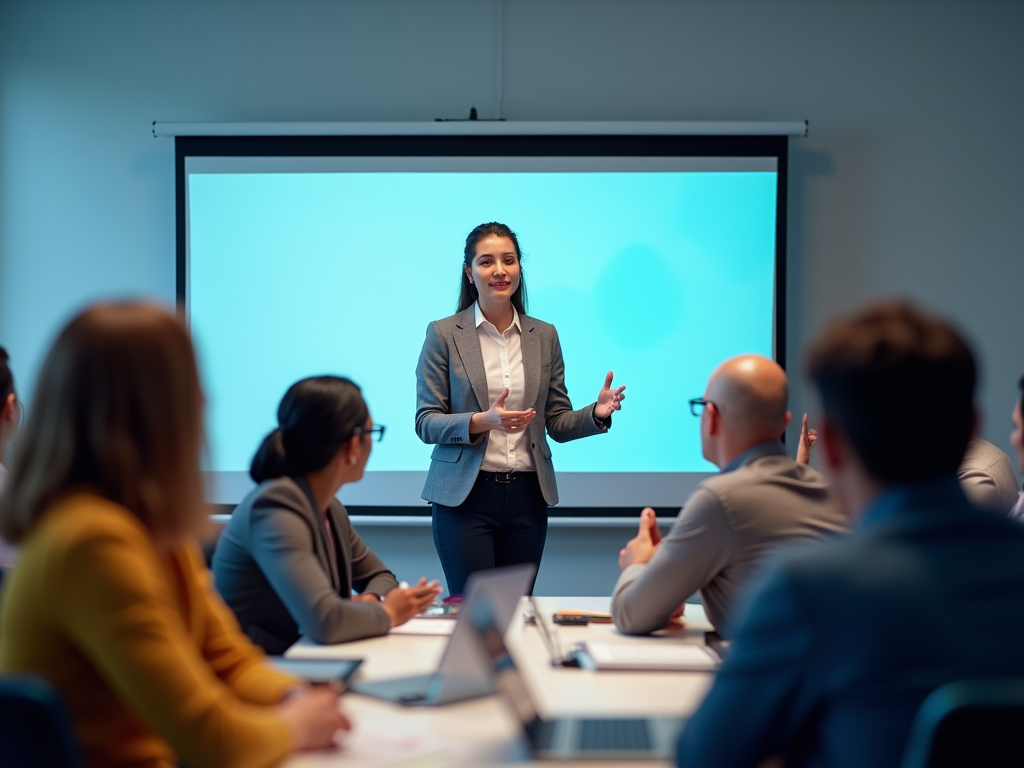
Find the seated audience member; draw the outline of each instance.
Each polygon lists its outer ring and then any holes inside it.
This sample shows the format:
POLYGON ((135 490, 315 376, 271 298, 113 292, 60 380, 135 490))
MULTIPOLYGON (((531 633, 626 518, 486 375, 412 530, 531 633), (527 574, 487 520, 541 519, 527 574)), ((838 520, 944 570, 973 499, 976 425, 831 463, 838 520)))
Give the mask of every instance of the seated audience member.
POLYGON ((980 437, 972 436, 957 472, 957 477, 966 496, 975 506, 993 509, 1008 515, 1017 503, 1018 495, 1017 481, 1008 456, 996 446, 980 437))
POLYGON ((699 414, 703 455, 723 472, 702 482, 689 497, 669 532, 661 540, 651 508, 642 511, 639 533, 620 553, 621 574, 612 597, 612 615, 618 630, 629 633, 647 633, 663 627, 687 597, 700 589, 708 618, 720 632, 726 632, 736 599, 767 552, 787 541, 813 539, 845 530, 846 522, 819 472, 788 457, 779 439, 791 417, 787 410, 788 384, 785 372, 776 362, 752 354, 728 359, 711 374, 704 397, 690 402, 692 411, 699 414))
POLYGON ((28 419, 0 503, 0 533, 20 547, 19 563, 4 582, 0 628, 0 673, 40 675, 56 688, 67 706, 85 762, 90 766, 175 766, 181 761, 195 768, 270 766, 297 749, 330 747, 337 729, 348 727, 330 690, 308 688, 267 666, 262 653, 241 634, 233 616, 214 591, 193 535, 207 523, 198 462, 202 441, 202 399, 192 347, 185 328, 166 311, 144 304, 105 304, 85 310, 63 329, 43 364, 28 419))
MULTIPOLYGON (((20 407, 15 390, 13 376, 9 366, 9 356, 4 348, 0 346, 0 491, 3 488, 7 473, 5 466, 7 448, 18 427, 20 416, 20 407)), ((17 554, 15 548, 0 538, 0 576, 14 566, 17 554)))
POLYGON ((424 578, 414 587, 400 588, 394 576, 358 536, 336 495, 343 484, 361 479, 376 434, 383 436, 384 427, 375 427, 358 387, 349 380, 329 375, 300 380, 287 391, 278 408, 278 427, 267 435, 252 461, 250 475, 259 485, 237 506, 217 543, 212 566, 217 587, 250 638, 270 653, 281 654, 303 634, 318 643, 336 643, 382 635, 424 610, 441 591, 436 582, 428 584, 424 578))
POLYGON ((820 393, 823 411, 818 440, 828 483, 855 524, 851 534, 774 557, 738 611, 732 650, 702 705, 689 722, 678 744, 679 766, 757 766, 770 757, 786 765, 889 768, 900 765, 908 731, 923 699, 938 686, 959 679, 1024 675, 1024 528, 997 513, 970 504, 955 475, 974 428, 975 361, 962 337, 942 321, 905 304, 880 304, 833 323, 809 353, 809 372, 820 393), (956 606, 969 607, 969 637, 950 628, 956 606), (901 440, 892 440, 893 424, 900 424, 901 440), (971 637, 982 644, 971 653, 971 637))
MULTIPOLYGON (((1018 383, 1022 393, 1021 397, 1015 404, 1012 414, 1012 422, 1014 426, 1010 439, 1017 456, 1018 470, 1024 474, 1024 414, 1022 410, 1024 406, 1024 376, 1018 383)), ((1020 521, 1024 522, 1024 494, 1020 494, 1011 512, 1011 517, 1020 521)))
MULTIPOLYGON (((957 472, 957 477, 966 496, 975 506, 992 509, 1010 514, 1018 500, 1017 482, 1008 456, 994 445, 978 436, 972 436, 957 472)), ((806 413, 796 460, 801 463, 808 463, 816 437, 815 430, 807 430, 806 413)))

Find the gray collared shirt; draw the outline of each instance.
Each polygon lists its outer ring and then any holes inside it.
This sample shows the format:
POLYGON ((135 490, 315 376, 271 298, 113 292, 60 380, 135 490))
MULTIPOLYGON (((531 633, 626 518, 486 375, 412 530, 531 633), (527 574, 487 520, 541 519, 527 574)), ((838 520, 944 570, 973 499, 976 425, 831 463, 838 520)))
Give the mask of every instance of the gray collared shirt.
POLYGON ((984 439, 976 436, 971 439, 957 473, 962 488, 968 498, 975 506, 989 508, 1011 516, 1018 500, 1018 486, 1009 457, 997 447, 984 439))
POLYGON ((824 479, 817 471, 788 457, 782 444, 774 441, 755 445, 727 466, 721 473, 704 481, 695 489, 648 563, 630 565, 621 574, 612 595, 612 613, 616 626, 625 633, 642 634, 664 627, 673 611, 688 597, 700 589, 708 618, 720 633, 725 629, 737 600, 768 553, 784 543, 815 539, 846 530, 848 522, 831 499, 824 479))

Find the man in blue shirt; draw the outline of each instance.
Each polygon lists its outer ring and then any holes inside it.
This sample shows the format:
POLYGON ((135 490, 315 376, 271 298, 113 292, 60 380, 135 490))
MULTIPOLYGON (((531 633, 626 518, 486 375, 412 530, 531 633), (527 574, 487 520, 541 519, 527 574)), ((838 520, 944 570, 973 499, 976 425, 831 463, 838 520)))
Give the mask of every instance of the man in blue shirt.
POLYGON ((896 767, 900 762, 909 728, 921 702, 935 687, 957 679, 1024 675, 1024 528, 1001 515, 975 509, 963 494, 955 474, 976 422, 973 404, 976 373, 973 355, 959 334, 942 321, 905 304, 881 304, 834 323, 809 353, 809 373, 820 393, 824 412, 818 434, 826 478, 854 526, 850 535, 790 550, 772 561, 737 611, 732 652, 708 695, 680 738, 678 757, 680 767, 755 766, 779 756, 787 766, 896 767))

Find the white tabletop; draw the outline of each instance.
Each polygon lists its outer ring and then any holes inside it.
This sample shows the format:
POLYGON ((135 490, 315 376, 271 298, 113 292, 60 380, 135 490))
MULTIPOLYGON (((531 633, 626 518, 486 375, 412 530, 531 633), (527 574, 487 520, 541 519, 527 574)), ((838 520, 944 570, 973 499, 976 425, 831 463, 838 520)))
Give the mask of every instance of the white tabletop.
MULTIPOLYGON (((324 768, 328 766, 398 766, 421 768, 446 765, 496 765, 520 763, 529 760, 514 718, 498 696, 434 708, 405 707, 350 693, 341 698, 342 707, 356 727, 340 751, 298 755, 285 761, 286 768, 324 768)), ((714 676, 697 672, 644 673, 553 667, 538 628, 524 624, 520 613, 513 622, 505 639, 544 716, 580 715, 603 716, 661 715, 688 716, 699 705, 714 676)), ((316 655, 327 658, 365 658, 358 677, 367 680, 434 672, 449 638, 445 636, 394 635, 332 646, 297 645, 288 655, 316 655)), ((591 624, 581 627, 558 626, 557 633, 563 645, 598 639, 632 643, 704 643, 704 632, 711 629, 701 605, 687 605, 684 628, 654 637, 630 637, 619 634, 611 624, 591 624)), ((567 608, 607 612, 609 598, 581 597, 535 598, 538 611, 550 612, 567 608)), ((662 765, 651 761, 639 761, 636 766, 662 765)), ((607 763, 593 762, 606 768, 607 763)))

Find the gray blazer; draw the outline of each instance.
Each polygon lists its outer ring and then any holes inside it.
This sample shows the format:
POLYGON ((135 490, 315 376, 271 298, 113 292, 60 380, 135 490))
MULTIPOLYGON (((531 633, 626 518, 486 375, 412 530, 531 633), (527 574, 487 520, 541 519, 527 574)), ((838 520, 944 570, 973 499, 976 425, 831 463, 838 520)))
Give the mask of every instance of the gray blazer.
MULTIPOLYGON (((417 368, 417 389, 416 432, 424 443, 435 444, 422 496, 427 501, 453 507, 462 503, 469 494, 477 477, 486 449, 489 432, 470 436, 469 425, 472 413, 489 410, 491 402, 475 320, 474 306, 459 313, 429 324, 417 368)), ((547 434, 561 442, 606 432, 611 424, 611 417, 599 424, 592 415, 595 404, 573 411, 564 382, 564 363, 555 326, 521 314, 522 350, 525 379, 525 409, 535 408, 541 418, 535 418, 527 428, 526 433, 543 495, 549 506, 557 505, 558 497, 547 434)))
POLYGON ((332 567, 327 540, 311 490, 305 480, 283 477, 263 482, 239 504, 219 538, 213 558, 212 568, 217 588, 236 615, 243 631, 270 654, 281 654, 303 634, 318 643, 336 643, 385 634, 390 630, 390 618, 379 603, 353 602, 350 598, 353 588, 361 592, 384 594, 398 585, 396 578, 360 539, 339 500, 333 499, 328 509, 336 539, 335 556, 337 567, 332 567))

